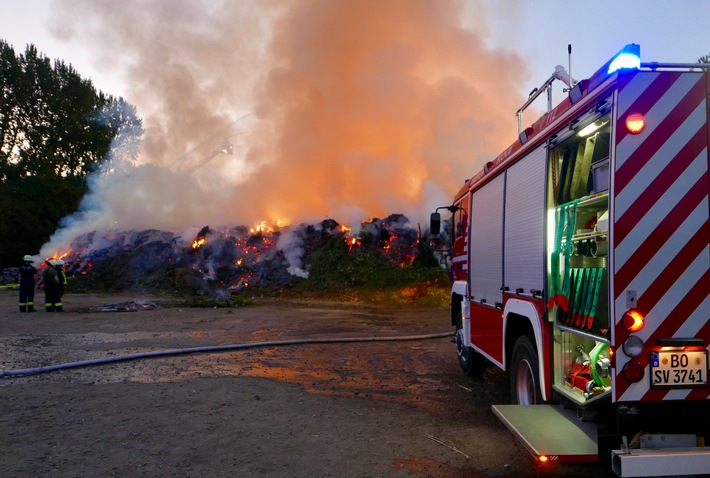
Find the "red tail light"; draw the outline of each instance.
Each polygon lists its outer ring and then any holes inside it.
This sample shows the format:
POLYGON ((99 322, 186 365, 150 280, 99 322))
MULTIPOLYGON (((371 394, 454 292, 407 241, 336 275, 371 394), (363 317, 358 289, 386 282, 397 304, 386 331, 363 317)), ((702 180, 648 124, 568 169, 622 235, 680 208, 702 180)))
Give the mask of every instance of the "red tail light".
POLYGON ((627 116, 625 121, 625 125, 628 131, 633 134, 638 134, 642 132, 645 127, 645 118, 642 114, 638 113, 632 113, 627 116))
POLYGON ((645 374, 644 367, 640 363, 635 360, 631 360, 625 364, 622 370, 622 373, 625 379, 631 382, 638 382, 643 378, 645 374))

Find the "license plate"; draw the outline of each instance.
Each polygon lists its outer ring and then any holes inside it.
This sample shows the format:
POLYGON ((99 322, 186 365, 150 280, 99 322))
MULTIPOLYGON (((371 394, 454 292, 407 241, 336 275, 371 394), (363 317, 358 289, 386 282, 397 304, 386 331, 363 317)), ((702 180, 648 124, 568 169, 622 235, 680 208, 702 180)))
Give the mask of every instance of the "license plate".
POLYGON ((651 357, 651 388, 685 388, 706 387, 708 383, 707 349, 700 351, 653 351, 651 357))

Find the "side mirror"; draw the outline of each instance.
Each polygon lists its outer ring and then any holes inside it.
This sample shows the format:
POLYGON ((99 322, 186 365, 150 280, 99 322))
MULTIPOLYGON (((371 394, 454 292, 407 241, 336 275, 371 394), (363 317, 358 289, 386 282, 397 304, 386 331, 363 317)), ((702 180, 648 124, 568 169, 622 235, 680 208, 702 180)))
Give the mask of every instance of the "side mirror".
POLYGON ((431 235, 439 235, 440 233, 441 220, 440 213, 436 212, 431 214, 430 219, 430 231, 431 235))

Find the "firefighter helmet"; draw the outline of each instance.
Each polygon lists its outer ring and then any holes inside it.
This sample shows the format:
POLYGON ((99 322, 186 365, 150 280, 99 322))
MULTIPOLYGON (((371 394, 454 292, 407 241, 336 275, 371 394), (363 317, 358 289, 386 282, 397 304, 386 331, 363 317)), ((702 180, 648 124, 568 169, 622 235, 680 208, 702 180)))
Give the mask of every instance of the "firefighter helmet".
POLYGON ((59 259, 55 261, 54 260, 54 265, 57 266, 64 266, 65 264, 65 262, 63 260, 59 259))
POLYGON ((50 266, 55 266, 56 262, 55 260, 49 260, 47 261, 50 266))
POLYGON ((26 255, 23 257, 23 261, 26 262, 34 262, 34 261, 31 255, 26 255))

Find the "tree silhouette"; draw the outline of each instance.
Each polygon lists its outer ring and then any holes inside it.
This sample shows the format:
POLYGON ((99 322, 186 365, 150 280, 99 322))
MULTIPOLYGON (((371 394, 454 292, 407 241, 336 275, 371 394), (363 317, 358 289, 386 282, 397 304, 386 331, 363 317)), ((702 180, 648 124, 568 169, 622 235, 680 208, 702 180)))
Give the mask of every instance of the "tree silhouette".
POLYGON ((61 218, 76 211, 87 188, 86 176, 99 167, 111 152, 135 159, 143 129, 134 107, 123 100, 97 91, 90 80, 82 78, 74 68, 60 60, 51 62, 32 45, 27 46, 24 54, 18 56, 7 42, 0 40, 0 196, 0 245, 0 268, 16 264, 24 254, 35 254, 56 229, 61 218))

